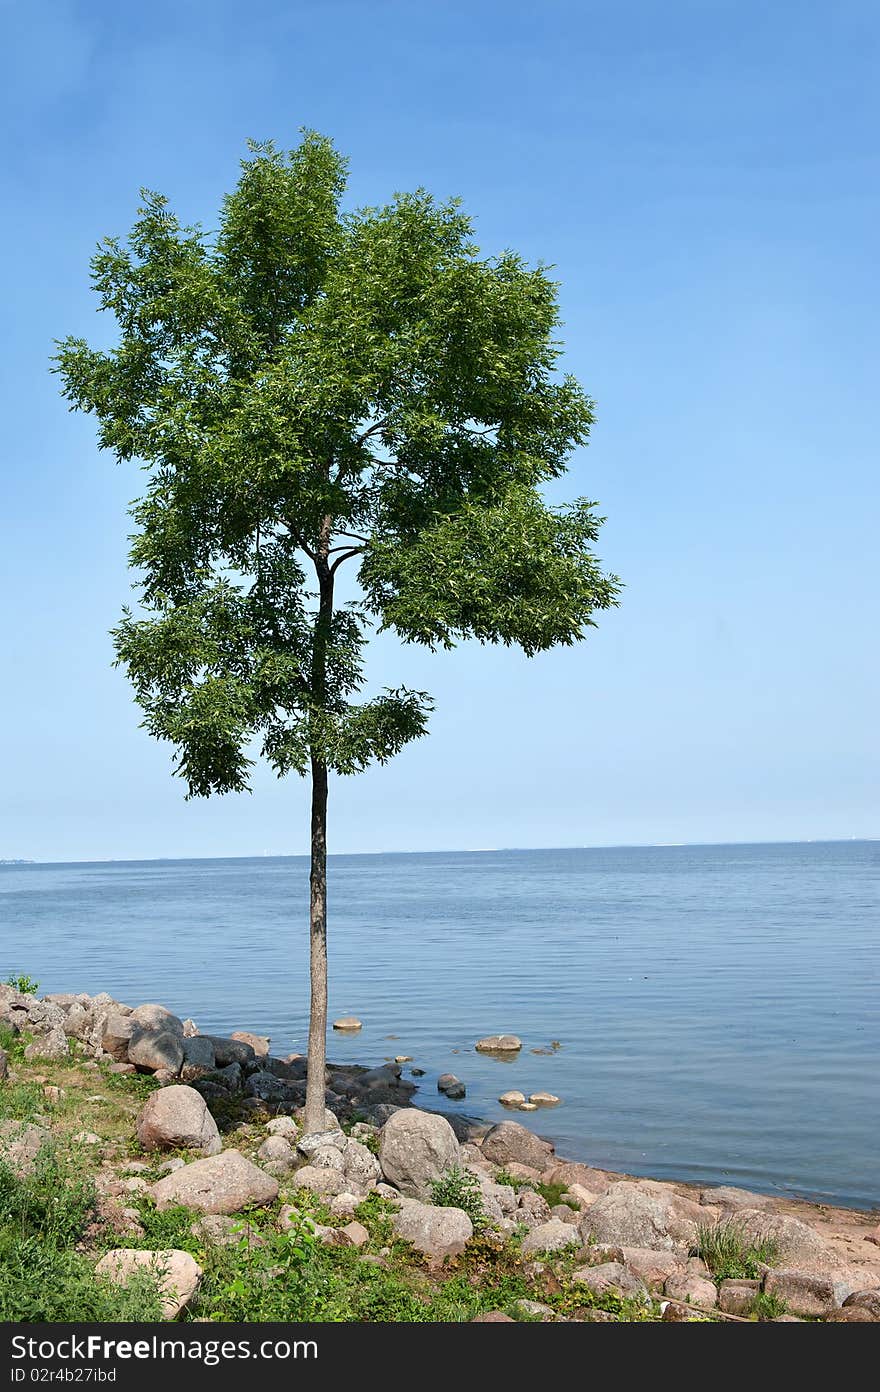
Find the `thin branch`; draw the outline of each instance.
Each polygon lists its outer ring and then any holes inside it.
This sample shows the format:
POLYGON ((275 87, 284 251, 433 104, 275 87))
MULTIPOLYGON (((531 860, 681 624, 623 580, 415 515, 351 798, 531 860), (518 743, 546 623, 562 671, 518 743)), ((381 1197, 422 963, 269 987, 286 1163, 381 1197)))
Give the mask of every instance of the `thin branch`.
POLYGON ((382 429, 389 421, 390 417, 386 416, 356 437, 356 443, 360 444, 368 438, 382 429))
POLYGON ((334 575, 339 566, 344 562, 354 556, 363 552, 364 547, 354 547, 343 551, 332 564, 330 568, 331 575, 334 575))

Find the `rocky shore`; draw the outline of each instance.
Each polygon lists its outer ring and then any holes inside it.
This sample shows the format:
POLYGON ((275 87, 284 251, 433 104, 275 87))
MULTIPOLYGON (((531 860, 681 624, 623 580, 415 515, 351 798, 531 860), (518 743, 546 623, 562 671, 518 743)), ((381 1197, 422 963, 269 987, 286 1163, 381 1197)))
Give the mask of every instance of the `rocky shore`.
POLYGON ((489 1247, 512 1274, 506 1288, 530 1292, 470 1317, 501 1322, 510 1319, 816 1320, 857 1322, 880 1321, 880 1228, 878 1216, 723 1187, 707 1188, 624 1176, 556 1156, 553 1144, 512 1119, 490 1127, 413 1104, 417 1088, 397 1062, 374 1068, 329 1063, 326 1076, 326 1127, 318 1136, 301 1133, 307 1064, 303 1055, 273 1056, 268 1039, 241 1029, 226 1037, 207 1035, 158 1004, 127 1005, 105 994, 30 996, 0 986, 0 1025, 18 1045, 19 1064, 0 1048, 0 1099, 20 1074, 42 1089, 40 1108, 31 1116, 0 1114, 0 1163, 19 1176, 32 1172, 45 1148, 58 1140, 51 1113, 65 1087, 45 1076, 53 1063, 149 1089, 125 1115, 130 1136, 104 1137, 86 1114, 65 1140, 92 1158, 103 1246, 93 1268, 101 1280, 124 1285, 138 1270, 156 1277, 164 1317, 195 1317, 204 1263, 183 1247, 149 1246, 151 1214, 186 1213, 198 1252, 239 1241, 244 1214, 260 1233, 304 1231, 321 1247, 352 1249, 351 1260, 387 1266, 397 1251, 408 1252, 430 1273, 451 1272, 489 1247))

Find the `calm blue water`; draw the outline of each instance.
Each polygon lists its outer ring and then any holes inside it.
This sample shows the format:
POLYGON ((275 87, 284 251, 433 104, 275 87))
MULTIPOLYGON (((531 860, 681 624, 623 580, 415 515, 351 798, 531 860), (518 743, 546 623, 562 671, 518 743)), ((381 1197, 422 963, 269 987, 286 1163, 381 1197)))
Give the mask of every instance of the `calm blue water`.
MULTIPOLYGON (((565 1104, 521 1119, 555 1139, 562 1153, 618 1170, 792 1192, 860 1206, 880 1205, 880 1037, 877 934, 880 843, 644 848, 333 857, 331 861, 331 1017, 355 1012, 366 1024, 360 1036, 331 1039, 331 1058, 366 1062, 405 1053, 428 1070, 420 1095, 431 1107, 438 1073, 455 1070, 469 1086, 463 1110, 492 1119, 504 1115, 496 1096, 506 1088, 549 1089, 565 1104), (524 1052, 510 1064, 478 1056, 471 1045, 481 1034, 510 1031, 523 1037, 524 1052), (551 1057, 531 1053, 553 1040, 563 1044, 551 1057)), ((42 990, 107 990, 129 1003, 158 1000, 212 1032, 246 1027, 273 1035, 273 1050, 305 1049, 307 1003, 307 863, 301 857, 0 867, 0 979, 19 969, 39 979, 42 990)))

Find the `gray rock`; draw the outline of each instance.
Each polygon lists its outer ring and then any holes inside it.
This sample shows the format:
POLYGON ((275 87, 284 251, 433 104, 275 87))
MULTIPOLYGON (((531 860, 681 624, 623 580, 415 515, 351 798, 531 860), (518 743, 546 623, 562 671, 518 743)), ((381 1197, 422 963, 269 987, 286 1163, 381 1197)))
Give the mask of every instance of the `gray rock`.
POLYGON ((134 1023, 136 1029, 150 1031, 157 1033, 169 1033, 177 1035, 181 1040, 184 1036, 184 1029, 183 1022, 175 1015, 165 1007, 157 1004, 150 1003, 141 1005, 133 1010, 130 1017, 134 1023))
POLYGON ((350 1136, 346 1141, 342 1152, 344 1172, 348 1183, 357 1189, 366 1192, 381 1178, 381 1169, 378 1158, 364 1144, 350 1136))
POLYGON ((297 1148, 303 1156, 310 1157, 317 1151, 325 1147, 332 1147, 341 1152, 345 1149, 347 1138, 338 1125, 334 1124, 332 1128, 325 1131, 301 1135, 297 1142, 297 1148))
POLYGON ((244 1091, 246 1095, 255 1097, 263 1101, 279 1102, 293 1100, 296 1095, 285 1081, 267 1070, 261 1070, 250 1075, 244 1083, 244 1091))
POLYGON ((403 1199, 399 1212, 392 1217, 392 1225, 397 1235, 435 1262, 441 1262, 448 1257, 460 1254, 474 1233, 470 1217, 462 1210, 457 1208, 442 1208, 409 1199, 403 1199))
POLYGON ((243 1083, 242 1066, 235 1061, 221 1068, 216 1068, 211 1075, 211 1080, 216 1082, 226 1090, 232 1092, 242 1091, 243 1083))
POLYGON ((101 1258, 95 1269, 97 1275, 117 1285, 126 1285, 135 1272, 146 1270, 155 1276, 159 1288, 163 1317, 168 1320, 174 1320, 193 1298, 201 1281, 202 1269, 190 1254, 178 1249, 151 1251, 136 1249, 114 1249, 101 1258))
POLYGON ((512 1162, 527 1165, 541 1172, 553 1161, 554 1147, 551 1143, 541 1139, 525 1127, 512 1121, 504 1121, 491 1128, 484 1140, 482 1150, 485 1158, 504 1168, 512 1162))
POLYGON ((344 1163, 342 1150, 332 1145, 326 1145, 315 1148, 309 1155, 309 1164, 318 1168, 328 1168, 337 1170, 341 1173, 344 1172, 344 1163))
POLYGON ((117 1012, 112 1012, 107 1015, 104 1021, 101 1043, 102 1050, 119 1062, 128 1062, 128 1048, 136 1026, 132 1015, 123 1015, 117 1012))
POLYGON ((709 1206, 718 1206, 728 1209, 745 1209, 758 1210, 771 1208, 775 1202, 772 1197, 731 1186, 719 1186, 703 1189, 700 1194, 700 1203, 709 1206))
POLYGON ((2 1120, 0 1124, 0 1161, 19 1177, 25 1177, 33 1172, 38 1157, 43 1149, 51 1144, 52 1139, 51 1132, 42 1126, 14 1120, 2 1120))
POLYGON ((725 1313, 746 1317, 750 1314, 752 1305, 761 1287, 761 1282, 756 1279, 722 1279, 718 1289, 718 1307, 725 1313))
POLYGON ((43 1034, 36 1037, 33 1042, 26 1046, 24 1053, 25 1059, 29 1061, 36 1060, 43 1058, 53 1060, 63 1060, 68 1058, 70 1051, 67 1037, 62 1027, 56 1027, 43 1034))
POLYGON ((291 1117, 285 1115, 271 1118, 265 1128, 269 1134, 283 1137, 292 1143, 296 1141, 299 1134, 299 1128, 296 1122, 291 1117))
POLYGON ((218 1068, 224 1068, 233 1063, 243 1066, 256 1058, 255 1049, 245 1041, 219 1036, 205 1035, 201 1037, 208 1039, 214 1048, 216 1064, 218 1068))
POLYGON ((175 1075, 179 1073, 184 1058, 182 1033, 143 1026, 136 1023, 128 1045, 128 1061, 140 1069, 155 1072, 166 1070, 175 1075))
POLYGON ((524 1238, 521 1251, 524 1256, 545 1252, 556 1252, 579 1242, 577 1231, 569 1224, 552 1217, 550 1219, 538 1224, 531 1228, 524 1238))
POLYGON ((475 1049, 480 1052, 493 1053, 512 1053, 520 1051, 522 1047, 522 1042, 517 1036, 509 1034, 485 1036, 476 1042, 475 1049))
POLYGON ((316 1166, 309 1163, 297 1171, 293 1180, 296 1186, 320 1195, 335 1195, 345 1190, 345 1180, 341 1171, 334 1168, 316 1166))
POLYGON ((201 1036, 195 1036, 183 1037, 183 1052, 184 1056, 183 1073, 192 1072, 194 1076, 200 1076, 215 1069, 216 1062, 213 1046, 209 1040, 201 1036))
POLYGON ((623 1246, 669 1250, 682 1245, 689 1246, 696 1238, 696 1226, 691 1220, 680 1215, 671 1197, 645 1190, 636 1182, 621 1181, 613 1184, 581 1214, 580 1230, 585 1242, 591 1240, 623 1246))
POLYGON ((614 1294, 622 1298, 632 1298, 647 1301, 648 1293, 644 1284, 629 1268, 619 1262, 606 1262, 596 1266, 580 1268, 573 1272, 571 1279, 596 1295, 614 1294))
POLYGON ((250 1046, 257 1057, 264 1057, 269 1054, 270 1038, 257 1035, 247 1031, 233 1031, 230 1037, 233 1040, 250 1046))
POLYGON ((789 1268, 778 1268, 767 1272, 764 1281, 764 1290, 769 1294, 774 1294, 785 1301, 788 1312, 799 1316, 814 1317, 824 1316, 841 1306, 851 1292, 850 1284, 831 1275, 789 1268))
POLYGON ((257 1152, 257 1158, 264 1162, 272 1162, 273 1165, 291 1169, 295 1168, 296 1162, 296 1152, 288 1139, 282 1135, 270 1135, 261 1145, 257 1152))
POLYGON ((451 1127, 444 1118, 412 1109, 404 1109, 394 1114, 383 1126, 380 1136, 379 1163, 385 1179, 406 1195, 416 1198, 427 1198, 430 1194, 432 1184, 445 1172, 460 1163, 459 1144, 451 1127))
POLYGON ((191 1087, 180 1085, 172 1085, 152 1093, 140 1111, 137 1121, 137 1138, 145 1150, 166 1149, 197 1149, 207 1156, 218 1154, 222 1146, 217 1126, 201 1094, 191 1087))
POLYGON ((464 1083, 455 1075, 451 1073, 445 1073, 438 1078, 437 1087, 439 1091, 451 1099, 454 1100, 462 1098, 466 1095, 466 1089, 464 1083))
POLYGON ((180 1204, 207 1213, 234 1213, 251 1205, 260 1206, 272 1203, 278 1195, 278 1182, 235 1150, 227 1150, 215 1156, 190 1163, 168 1175, 152 1187, 152 1195, 160 1211, 180 1204))
POLYGON ((683 1269, 670 1275, 667 1279, 664 1289, 667 1296, 678 1301, 707 1309, 714 1309, 717 1304, 717 1292, 715 1284, 709 1279, 683 1269))

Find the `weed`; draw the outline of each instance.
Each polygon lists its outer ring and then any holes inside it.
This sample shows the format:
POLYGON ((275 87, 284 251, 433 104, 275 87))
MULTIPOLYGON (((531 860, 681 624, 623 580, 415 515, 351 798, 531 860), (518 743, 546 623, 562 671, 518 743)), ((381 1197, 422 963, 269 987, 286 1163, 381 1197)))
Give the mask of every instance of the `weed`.
POLYGON ((6 978, 5 984, 21 994, 26 995, 36 995, 39 989, 39 982, 35 980, 25 973, 19 974, 12 974, 6 978))
POLYGON ((752 1279, 760 1275, 765 1265, 774 1265, 778 1259, 778 1245, 772 1238, 753 1241, 735 1218, 726 1218, 710 1224, 698 1225, 696 1246, 693 1254, 701 1257, 716 1280, 742 1278, 752 1279))
POLYGON ((487 1220, 484 1210, 480 1186, 476 1175, 457 1166, 452 1166, 431 1184, 431 1202, 438 1207, 454 1207, 463 1210, 470 1218, 475 1231, 485 1226, 487 1220))
POLYGON ((749 1307, 749 1316, 759 1321, 769 1321, 778 1318, 787 1313, 787 1303, 774 1292, 766 1292, 762 1291, 756 1293, 749 1307))

